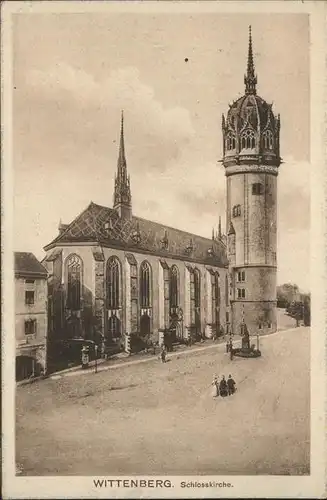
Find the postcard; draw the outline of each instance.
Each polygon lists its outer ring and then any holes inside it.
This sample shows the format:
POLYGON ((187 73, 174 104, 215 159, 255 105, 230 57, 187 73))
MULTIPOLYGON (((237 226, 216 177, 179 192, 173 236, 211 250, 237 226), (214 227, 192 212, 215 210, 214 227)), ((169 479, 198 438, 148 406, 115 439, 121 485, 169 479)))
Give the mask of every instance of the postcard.
POLYGON ((322 498, 325 493, 325 274, 325 217, 326 181, 325 164, 326 2, 204 2, 71 2, 7 2, 3 5, 2 78, 3 181, 2 185, 3 403, 4 498, 322 498))

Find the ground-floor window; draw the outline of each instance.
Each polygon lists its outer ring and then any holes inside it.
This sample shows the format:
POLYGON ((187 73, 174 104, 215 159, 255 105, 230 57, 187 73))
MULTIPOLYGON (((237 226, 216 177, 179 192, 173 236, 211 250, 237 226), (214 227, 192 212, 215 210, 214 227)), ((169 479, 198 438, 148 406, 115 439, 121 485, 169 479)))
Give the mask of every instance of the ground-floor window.
POLYGON ((42 366, 38 363, 34 357, 30 356, 16 356, 16 381, 20 381, 29 378, 33 376, 38 376, 41 374, 42 366))

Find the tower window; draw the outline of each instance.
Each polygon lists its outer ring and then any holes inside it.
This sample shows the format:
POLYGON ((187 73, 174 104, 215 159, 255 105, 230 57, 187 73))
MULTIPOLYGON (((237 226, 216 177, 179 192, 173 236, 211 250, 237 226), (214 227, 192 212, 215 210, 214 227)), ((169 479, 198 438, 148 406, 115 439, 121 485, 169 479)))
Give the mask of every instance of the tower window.
POLYGON ((233 217, 236 217, 241 216, 241 205, 235 205, 232 210, 233 217))
POLYGON ((252 184, 252 194, 255 195, 259 195, 263 194, 263 185, 260 183, 256 183, 252 184))
POLYGON ((236 141, 235 136, 232 132, 228 132, 227 137, 226 135, 226 140, 225 144, 226 146, 226 150, 234 150, 236 147, 236 141))
POLYGON ((243 288, 238 288, 237 291, 237 296, 240 300, 240 298, 245 298, 245 289, 243 288))
POLYGON ((263 148, 267 150, 272 150, 273 148, 273 135, 271 131, 269 130, 268 130, 263 133, 263 148))
POLYGON ((238 274, 238 282, 244 282, 245 280, 245 271, 239 271, 238 274))
POLYGON ((241 149, 254 149, 255 147, 255 134, 253 130, 249 130, 249 129, 242 134, 241 139, 241 149))

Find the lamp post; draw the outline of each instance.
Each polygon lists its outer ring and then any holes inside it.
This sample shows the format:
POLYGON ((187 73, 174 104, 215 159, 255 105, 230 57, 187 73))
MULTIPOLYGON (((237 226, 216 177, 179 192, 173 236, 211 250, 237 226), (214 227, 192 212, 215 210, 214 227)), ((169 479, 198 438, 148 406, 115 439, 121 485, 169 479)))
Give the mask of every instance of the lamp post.
POLYGON ((257 331, 257 349, 259 352, 259 334, 257 331))
POLYGON ((98 346, 99 345, 95 344, 95 373, 97 373, 97 360, 98 346))

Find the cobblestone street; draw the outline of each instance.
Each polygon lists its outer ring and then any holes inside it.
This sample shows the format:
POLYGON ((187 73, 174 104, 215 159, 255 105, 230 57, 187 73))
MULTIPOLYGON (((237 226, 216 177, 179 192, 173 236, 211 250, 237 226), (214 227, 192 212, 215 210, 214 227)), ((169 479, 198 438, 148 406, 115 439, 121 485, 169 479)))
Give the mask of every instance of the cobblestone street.
POLYGON ((66 376, 56 380, 49 379, 17 388, 17 442, 16 455, 18 472, 22 475, 81 475, 154 474, 309 474, 309 437, 309 395, 310 329, 304 327, 283 331, 261 339, 262 358, 229 360, 223 345, 171 357, 166 364, 161 364, 157 359, 81 376, 66 376), (234 396, 225 399, 212 397, 212 375, 230 374, 235 378, 238 390, 234 396))

